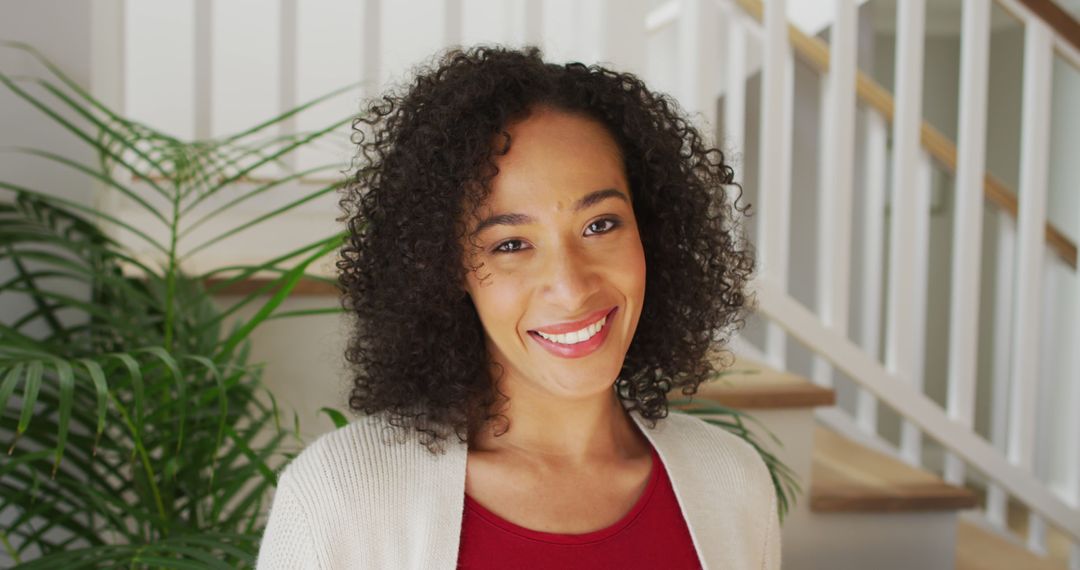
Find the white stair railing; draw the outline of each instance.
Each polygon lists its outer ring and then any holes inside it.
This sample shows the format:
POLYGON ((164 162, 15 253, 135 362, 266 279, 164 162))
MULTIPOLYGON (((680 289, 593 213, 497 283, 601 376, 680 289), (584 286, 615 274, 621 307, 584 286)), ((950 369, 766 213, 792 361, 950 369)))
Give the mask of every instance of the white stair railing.
MULTIPOLYGON (((861 186, 863 197, 861 240, 863 244, 859 281, 861 293, 859 309, 860 313, 860 343, 865 353, 876 356, 881 353, 880 324, 882 301, 884 257, 884 236, 888 129, 886 119, 872 109, 864 109, 866 129, 864 139, 864 176, 861 186)), ((861 387, 857 387, 856 398, 855 419, 865 434, 876 434, 878 425, 877 402, 871 393, 861 387)))
MULTIPOLYGON (((852 219, 853 183, 855 156, 855 121, 856 117, 855 74, 857 67, 857 6, 855 0, 840 0, 835 3, 835 15, 830 33, 831 48, 829 66, 834 71, 821 79, 823 104, 820 153, 821 173, 819 179, 818 242, 817 302, 823 322, 842 335, 847 335, 849 313, 852 219)), ((833 370, 826 359, 814 355, 812 376, 815 382, 826 387, 833 386, 833 370)))
MULTIPOLYGON (((990 23, 990 4, 982 0, 965 0, 962 17, 960 99, 967 103, 959 109, 958 154, 956 175, 953 247, 954 257, 951 278, 950 344, 952 348, 949 361, 947 406, 949 417, 967 429, 974 430, 974 406, 976 389, 977 347, 979 320, 980 278, 983 205, 983 174, 985 167, 985 145, 990 23)), ((964 463, 948 451, 945 457, 944 479, 953 484, 962 484, 964 480, 964 463)))
MULTIPOLYGON (((1009 418, 1007 454, 1011 463, 1023 469, 1033 472, 1036 441, 1036 420, 1038 391, 1041 380, 1040 362, 1041 296, 1043 291, 1044 233, 1046 214, 1049 144, 1049 116, 1051 100, 1052 37, 1050 29, 1042 20, 1033 19, 1026 23, 1024 53, 1019 226, 1017 289, 1015 308, 1009 418)), ((1045 531, 1041 518, 1033 510, 1029 522, 1029 548, 1038 552, 1045 552, 1045 531)))
MULTIPOLYGON (((786 291, 789 270, 790 216, 793 127, 794 65, 792 52, 788 40, 785 5, 782 0, 766 4, 764 13, 765 27, 761 89, 761 134, 758 154, 760 187, 770 189, 759 194, 760 204, 757 239, 759 255, 758 261, 762 278, 781 285, 786 291)), ((766 329, 767 337, 765 348, 771 365, 780 370, 786 370, 787 352, 786 337, 778 323, 769 322, 766 329)))
MULTIPOLYGON (((767 0, 763 6, 752 0, 719 0, 728 42, 739 54, 747 38, 760 39, 762 89, 759 161, 757 241, 760 254, 760 307, 768 319, 763 348, 773 366, 785 367, 788 335, 814 351, 811 376, 822 385, 832 385, 832 366, 844 373, 860 387, 853 425, 876 436, 878 399, 901 415, 899 457, 916 466, 923 462, 923 434, 929 434, 947 448, 943 475, 951 482, 963 484, 967 465, 989 479, 986 518, 1003 532, 1008 494, 1030 507, 1027 547, 1040 554, 1046 553, 1046 520, 1073 540, 1073 565, 1079 564, 1080 516, 1077 497, 1060 494, 1035 475, 1034 453, 1038 407, 1045 239, 1051 96, 1051 65, 1054 47, 1071 63, 1079 61, 1073 48, 1040 19, 1015 2, 1000 3, 1023 21, 1025 34, 1019 219, 1015 228, 1010 219, 1001 225, 997 323, 998 342, 992 446, 974 430, 982 211, 984 191, 990 4, 979 0, 964 1, 961 57, 959 142, 952 159, 939 165, 956 170, 956 201, 947 406, 943 407, 926 397, 924 380, 930 201, 933 169, 942 156, 920 148, 926 133, 921 112, 925 7, 923 0, 898 3, 895 92, 885 113, 870 104, 864 142, 863 274, 861 350, 846 337, 851 224, 849 191, 854 159, 845 142, 855 108, 854 1, 837 0, 824 92, 818 246, 816 315, 799 305, 788 293, 791 172, 791 52, 784 0, 767 0), (880 296, 882 204, 886 157, 891 159, 891 225, 883 365, 877 361, 880 296), (884 156, 888 125, 892 124, 892 157, 884 156), (758 29, 731 31, 742 24, 758 29)), ((736 65, 741 81, 729 66, 724 95, 725 119, 745 108, 745 77, 750 65, 736 65)), ((743 141, 744 119, 736 116, 723 130, 733 141, 743 141)), ((670 22, 687 17, 668 3, 659 8, 670 22)), ((1080 461, 1074 461, 1069 488, 1080 490, 1080 461)), ((1080 370, 1070 379, 1080 394, 1080 370)), ((701 101, 698 92, 686 101, 701 101)))

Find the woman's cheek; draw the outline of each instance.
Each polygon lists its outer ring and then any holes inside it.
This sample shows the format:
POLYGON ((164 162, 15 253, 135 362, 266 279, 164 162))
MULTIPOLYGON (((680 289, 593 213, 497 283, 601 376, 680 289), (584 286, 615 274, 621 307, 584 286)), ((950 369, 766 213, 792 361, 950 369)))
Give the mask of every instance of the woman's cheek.
POLYGON ((524 282, 523 278, 524 272, 519 268, 511 269, 502 264, 487 262, 485 266, 486 271, 483 275, 483 281, 479 288, 480 294, 488 302, 484 305, 505 314, 519 304, 519 299, 522 295, 524 282))

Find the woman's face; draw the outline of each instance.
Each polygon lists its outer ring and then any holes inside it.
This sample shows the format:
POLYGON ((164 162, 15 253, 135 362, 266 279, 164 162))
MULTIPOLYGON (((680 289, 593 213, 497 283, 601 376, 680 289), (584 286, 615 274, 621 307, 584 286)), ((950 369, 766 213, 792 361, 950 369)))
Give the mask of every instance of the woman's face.
POLYGON ((579 399, 609 392, 618 375, 637 326, 645 293, 646 269, 644 253, 630 199, 630 191, 616 142, 604 126, 588 117, 540 107, 528 117, 504 129, 511 135, 510 151, 496 159, 499 172, 492 182, 492 192, 478 214, 481 221, 472 220, 469 231, 476 231, 470 263, 466 286, 484 326, 489 359, 501 366, 503 393, 579 399))

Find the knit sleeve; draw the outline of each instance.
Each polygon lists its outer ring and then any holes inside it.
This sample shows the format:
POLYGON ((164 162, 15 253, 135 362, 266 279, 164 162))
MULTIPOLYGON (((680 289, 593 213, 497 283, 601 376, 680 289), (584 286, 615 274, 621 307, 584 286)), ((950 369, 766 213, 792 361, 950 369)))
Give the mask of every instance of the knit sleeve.
POLYGON ((307 513, 295 492, 289 472, 287 469, 280 478, 260 545, 256 566, 257 570, 315 569, 319 567, 316 557, 310 522, 307 513))
POLYGON ((768 513, 768 519, 762 567, 763 570, 780 570, 781 566, 781 541, 780 526, 777 508, 777 499, 775 491, 770 494, 768 513))

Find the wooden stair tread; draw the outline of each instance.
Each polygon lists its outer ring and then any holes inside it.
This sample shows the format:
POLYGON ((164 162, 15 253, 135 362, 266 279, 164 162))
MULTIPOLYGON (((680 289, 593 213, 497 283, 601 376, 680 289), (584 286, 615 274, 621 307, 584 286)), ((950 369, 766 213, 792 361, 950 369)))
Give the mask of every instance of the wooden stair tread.
POLYGON ((982 528, 974 523, 961 519, 958 522, 956 544, 956 560, 955 569, 960 570, 1009 570, 1022 568, 1026 570, 1066 570, 1066 563, 1038 556, 1025 548, 982 528))
POLYGON ((977 496, 968 489, 948 484, 935 474, 916 468, 889 456, 861 445, 825 427, 816 426, 811 476, 810 509, 816 512, 898 512, 967 509, 978 505, 977 496))
MULTIPOLYGON (((707 399, 725 406, 741 409, 801 408, 833 405, 835 401, 835 391, 817 385, 802 376, 776 370, 764 364, 736 354, 734 364, 724 369, 724 376, 701 383, 694 400, 707 399)), ((677 389, 669 392, 669 399, 680 399, 685 397, 677 389)))

